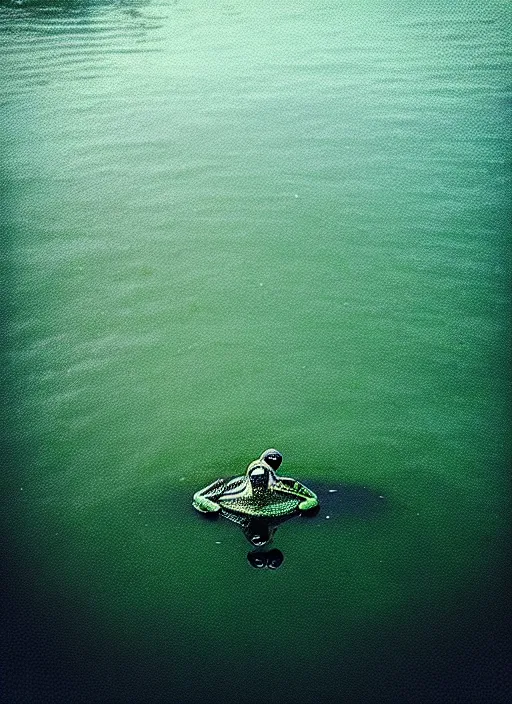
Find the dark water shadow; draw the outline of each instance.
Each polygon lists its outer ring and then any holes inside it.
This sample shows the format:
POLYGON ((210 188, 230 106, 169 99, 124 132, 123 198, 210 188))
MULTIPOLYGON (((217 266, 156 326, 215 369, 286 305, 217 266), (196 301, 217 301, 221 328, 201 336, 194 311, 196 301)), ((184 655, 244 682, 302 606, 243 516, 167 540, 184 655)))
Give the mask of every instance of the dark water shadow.
POLYGON ((319 516, 324 517, 329 516, 329 520, 335 521, 340 520, 358 519, 367 520, 380 517, 390 510, 389 501, 385 495, 379 492, 378 488, 372 488, 357 484, 338 482, 318 481, 314 480, 307 482, 308 486, 317 494, 320 502, 320 509, 319 516))

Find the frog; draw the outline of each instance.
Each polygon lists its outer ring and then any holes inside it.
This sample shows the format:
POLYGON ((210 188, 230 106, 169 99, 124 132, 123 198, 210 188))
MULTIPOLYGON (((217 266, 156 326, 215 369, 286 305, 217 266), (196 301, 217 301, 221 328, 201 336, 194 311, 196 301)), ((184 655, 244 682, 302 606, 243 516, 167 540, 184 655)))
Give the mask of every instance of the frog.
POLYGON ((224 510, 251 516, 274 518, 299 513, 308 512, 319 506, 317 495, 300 482, 294 479, 277 475, 277 471, 281 465, 283 456, 277 449, 271 448, 261 454, 259 458, 249 464, 244 475, 228 479, 220 478, 193 495, 193 507, 201 513, 214 514, 224 510))

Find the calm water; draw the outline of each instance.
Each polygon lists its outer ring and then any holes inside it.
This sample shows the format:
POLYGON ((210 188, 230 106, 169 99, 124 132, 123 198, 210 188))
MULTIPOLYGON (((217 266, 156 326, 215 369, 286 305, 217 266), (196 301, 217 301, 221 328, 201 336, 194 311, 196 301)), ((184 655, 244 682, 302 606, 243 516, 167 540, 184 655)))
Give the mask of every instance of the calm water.
POLYGON ((361 702, 500 702, 505 700, 508 559, 507 398, 509 162, 507 94, 511 12, 506 0, 468 1, 252 0, 4 0, 0 3, 3 262, 3 515, 7 533, 3 659, 0 682, 6 702, 361 702), (203 521, 189 506, 192 493, 218 476, 236 474, 270 445, 284 452, 284 471, 318 490, 323 508, 314 520, 295 519, 280 527, 273 543, 286 557, 280 570, 253 570, 246 558, 251 547, 235 524, 203 521))

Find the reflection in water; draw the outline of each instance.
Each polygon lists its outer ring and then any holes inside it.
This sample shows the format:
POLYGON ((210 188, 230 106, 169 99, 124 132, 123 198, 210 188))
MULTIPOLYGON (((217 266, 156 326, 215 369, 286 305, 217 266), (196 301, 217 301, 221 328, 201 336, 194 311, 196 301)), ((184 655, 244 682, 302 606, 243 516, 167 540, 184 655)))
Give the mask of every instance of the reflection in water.
MULTIPOLYGON (((147 45, 153 30, 161 29, 164 17, 154 12, 148 0, 123 0, 113 3, 106 0, 0 0, 0 32, 8 35, 11 40, 6 51, 1 55, 12 62, 18 57, 27 69, 38 62, 39 57, 28 51, 26 41, 30 42, 33 50, 44 52, 46 66, 45 77, 56 83, 62 76, 62 71, 72 58, 75 65, 95 66, 103 57, 136 52, 157 51, 156 47, 147 45), (48 42, 55 41, 51 55, 46 54, 48 42)), ((15 75, 20 78, 19 70, 15 75)))
POLYGON ((225 510, 222 510, 220 515, 240 526, 245 536, 250 543, 255 546, 260 547, 264 546, 272 542, 276 531, 279 525, 300 515, 298 512, 280 518, 260 517, 253 517, 240 514, 225 510))
POLYGON ((284 560, 284 554, 279 550, 275 548, 268 551, 252 551, 248 553, 247 558, 252 567, 259 569, 266 568, 273 570, 278 569, 282 564, 284 560))
POLYGON ((278 526, 287 521, 296 518, 300 515, 298 512, 290 515, 278 518, 258 517, 257 518, 234 513, 226 510, 222 510, 221 515, 231 521, 239 525, 248 541, 253 545, 257 547, 262 547, 271 543, 273 539, 278 526))
MULTIPOLYGON (((239 525, 248 541, 258 548, 246 554, 248 561, 251 566, 258 569, 268 568, 274 570, 279 568, 282 564, 284 560, 284 556, 282 552, 276 548, 266 549, 273 541, 278 526, 287 521, 300 516, 299 512, 279 518, 258 518, 246 516, 228 511, 222 510, 221 515, 227 519, 239 525)), ((313 511, 319 513, 315 508, 313 511)))

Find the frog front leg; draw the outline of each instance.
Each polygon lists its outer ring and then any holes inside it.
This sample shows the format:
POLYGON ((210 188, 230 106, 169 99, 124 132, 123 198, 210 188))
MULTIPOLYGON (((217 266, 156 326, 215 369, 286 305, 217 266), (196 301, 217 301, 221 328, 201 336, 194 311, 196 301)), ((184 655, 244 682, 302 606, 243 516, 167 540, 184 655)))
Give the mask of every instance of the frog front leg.
POLYGON ((319 505, 319 502, 316 494, 309 489, 300 482, 295 482, 294 487, 297 492, 303 499, 298 505, 298 509, 302 511, 307 511, 316 507, 319 505))
POLYGON ((301 483, 291 478, 285 477, 279 477, 280 488, 288 493, 293 494, 301 500, 297 508, 302 511, 307 511, 318 506, 319 502, 316 494, 301 483))
POLYGON ((203 513, 218 513, 222 507, 214 500, 219 496, 220 496, 225 486, 225 479, 218 479, 210 485, 199 491, 194 494, 192 504, 195 509, 203 513))
POLYGON ((194 495, 192 504, 194 508, 200 512, 205 513, 214 513, 220 511, 220 505, 209 499, 205 497, 200 496, 200 491, 194 495))
POLYGON ((316 496, 312 496, 307 498, 303 501, 298 504, 299 511, 300 510, 305 511, 309 510, 318 506, 319 504, 318 500, 316 496))

